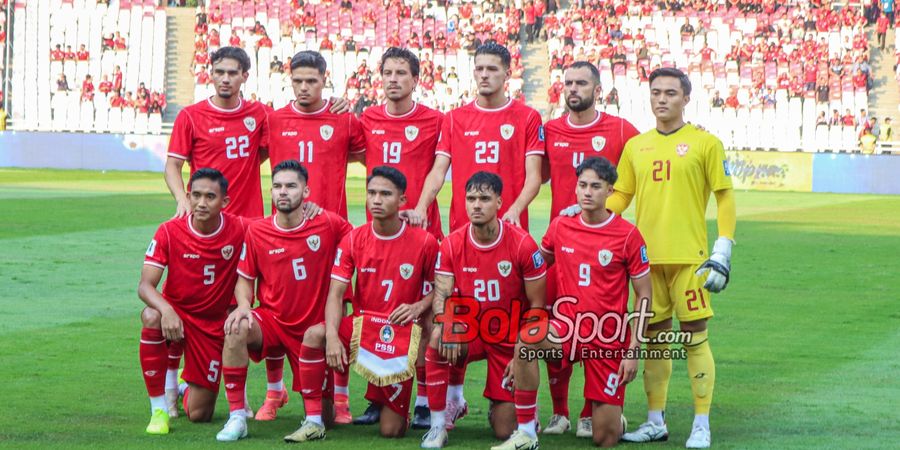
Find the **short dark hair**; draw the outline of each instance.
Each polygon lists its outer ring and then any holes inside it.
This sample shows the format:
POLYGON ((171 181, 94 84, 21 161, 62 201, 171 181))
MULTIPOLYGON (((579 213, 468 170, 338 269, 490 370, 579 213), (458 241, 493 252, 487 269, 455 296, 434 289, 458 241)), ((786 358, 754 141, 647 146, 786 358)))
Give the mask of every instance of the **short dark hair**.
POLYGON ((479 46, 476 50, 474 57, 484 54, 499 56, 504 67, 508 69, 511 63, 511 56, 509 50, 505 47, 495 42, 489 42, 479 46))
POLYGON ((320 75, 324 76, 327 69, 327 63, 323 56, 319 52, 308 50, 304 51, 297 52, 291 59, 290 64, 290 70, 294 70, 300 67, 304 67, 317 69, 320 75))
POLYGON ((219 184, 223 196, 227 195, 228 182, 224 175, 218 170, 211 168, 200 168, 191 175, 189 182, 189 186, 192 186, 195 181, 202 179, 208 179, 219 184))
POLYGON ((689 96, 692 90, 692 86, 690 80, 686 74, 677 68, 658 68, 649 74, 649 84, 651 85, 656 78, 661 77, 670 77, 677 78, 680 82, 684 95, 689 96))
POLYGON ((485 192, 486 191, 490 191, 494 193, 498 196, 502 196, 503 183, 501 178, 495 173, 484 171, 479 171, 472 175, 467 181, 465 185, 465 191, 468 192, 472 190, 485 192))
POLYGON ((601 81, 600 78, 600 73, 595 65, 587 61, 576 61, 569 66, 569 69, 577 69, 586 68, 590 71, 592 79, 596 85, 599 85, 601 81))
POLYGON ((616 168, 607 158, 596 156, 585 158, 582 162, 576 169, 576 177, 579 177, 586 170, 591 170, 595 172, 599 178, 611 185, 615 184, 618 177, 616 168))
POLYGON ((251 67, 251 60, 244 49, 237 47, 228 46, 224 47, 221 47, 210 55, 210 64, 214 65, 218 62, 224 59, 233 59, 238 62, 242 72, 248 72, 251 67))
POLYGON ((374 168, 366 180, 367 185, 374 177, 382 177, 387 179, 395 185, 401 193, 405 193, 407 185, 407 181, 405 175, 395 168, 383 165, 374 168))
POLYGON ((309 177, 307 168, 302 165, 298 160, 291 159, 285 160, 277 164, 272 170, 272 178, 278 173, 282 171, 292 171, 297 173, 298 177, 302 179, 304 183, 308 183, 309 177))
POLYGON ((418 77, 420 72, 420 63, 418 57, 412 52, 409 49, 396 47, 391 47, 382 55, 380 72, 383 73, 383 68, 387 59, 400 59, 406 61, 409 65, 411 73, 413 77, 418 77))

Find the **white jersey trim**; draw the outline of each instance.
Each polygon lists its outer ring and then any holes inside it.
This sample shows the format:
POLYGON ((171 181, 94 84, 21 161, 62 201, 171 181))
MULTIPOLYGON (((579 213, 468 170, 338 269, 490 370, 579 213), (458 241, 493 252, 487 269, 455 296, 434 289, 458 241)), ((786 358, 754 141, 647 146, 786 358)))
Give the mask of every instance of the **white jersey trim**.
POLYGON ((225 220, 224 215, 220 212, 219 216, 220 218, 220 224, 218 228, 213 232, 211 234, 205 235, 195 230, 192 225, 192 218, 193 214, 190 214, 187 219, 188 227, 193 234, 201 238, 207 239, 214 237, 220 233, 223 229, 225 224, 225 220))
POLYGON ((384 106, 384 115, 390 118, 395 119, 405 118, 411 115, 417 110, 418 106, 418 102, 414 102, 411 110, 401 115, 395 115, 388 113, 386 103, 384 106))
POLYGON ((505 227, 505 226, 502 220, 497 220, 500 225, 500 230, 497 237, 494 242, 486 245, 479 244, 474 237, 471 222, 468 226, 468 236, 471 243, 477 248, 483 250, 487 250, 492 249, 498 246, 502 239, 505 227))
POLYGON ((609 218, 603 222, 598 224, 590 224, 586 223, 581 215, 579 215, 579 220, 582 225, 589 228, 597 229, 602 228, 612 222, 616 215, 615 213, 611 213, 609 218))
POLYGON ((600 111, 596 111, 596 117, 592 121, 587 124, 583 125, 576 125, 572 123, 570 119, 571 115, 566 115, 566 124, 571 128, 578 129, 582 129, 591 127, 597 124, 601 119, 604 115, 600 111))
POLYGON ((384 240, 386 241, 395 239, 401 236, 404 232, 406 228, 406 221, 401 222, 401 227, 398 232, 391 236, 384 236, 380 235, 375 231, 373 222, 372 226, 372 232, 375 237, 380 240, 384 240))
POLYGON ((303 221, 297 226, 293 228, 288 229, 280 227, 277 223, 276 216, 278 215, 272 214, 272 224, 278 231, 286 233, 291 233, 299 230, 303 228, 307 222, 307 219, 304 217, 303 221))
POLYGON ((227 113, 233 113, 237 112, 243 108, 244 104, 243 99, 239 97, 239 103, 237 107, 232 109, 227 109, 216 106, 212 101, 210 96, 207 100, 208 104, 214 109, 220 112, 227 113))
POLYGON ((474 103, 475 108, 481 111, 486 112, 498 112, 503 110, 509 107, 513 103, 512 99, 507 98, 507 103, 502 106, 493 109, 489 108, 482 107, 478 104, 477 99, 471 103, 474 103))
POLYGON ((320 114, 327 110, 330 104, 330 100, 326 100, 326 101, 322 108, 316 111, 312 112, 303 112, 296 108, 295 101, 290 102, 291 109, 296 113, 302 115, 307 116, 311 116, 320 114))

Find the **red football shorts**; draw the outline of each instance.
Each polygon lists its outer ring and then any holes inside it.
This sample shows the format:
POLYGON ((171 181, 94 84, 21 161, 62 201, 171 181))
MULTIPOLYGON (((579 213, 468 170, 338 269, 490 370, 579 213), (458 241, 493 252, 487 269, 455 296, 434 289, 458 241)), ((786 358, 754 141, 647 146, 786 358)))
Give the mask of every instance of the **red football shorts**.
POLYGON ((199 318, 181 312, 177 313, 182 321, 184 331, 184 369, 181 377, 187 382, 218 393, 220 383, 222 354, 224 343, 224 320, 212 320, 199 318))

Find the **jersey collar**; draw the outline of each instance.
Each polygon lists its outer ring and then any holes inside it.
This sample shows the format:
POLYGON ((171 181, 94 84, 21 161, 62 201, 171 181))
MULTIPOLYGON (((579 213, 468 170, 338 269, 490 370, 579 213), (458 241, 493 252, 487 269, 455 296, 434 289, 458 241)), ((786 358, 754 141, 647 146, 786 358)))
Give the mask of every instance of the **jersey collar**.
POLYGON ((322 113, 328 109, 330 105, 330 100, 326 100, 325 104, 319 110, 312 112, 303 112, 296 108, 295 101, 292 100, 290 103, 291 110, 300 115, 308 116, 317 115, 322 113))
POLYGON ((597 124, 601 119, 604 115, 600 111, 596 111, 596 117, 592 121, 587 124, 583 125, 576 125, 572 123, 570 119, 570 115, 566 115, 566 122, 569 127, 576 129, 582 129, 591 127, 597 124))
POLYGON ((606 226, 611 223, 616 216, 617 215, 612 211, 608 219, 598 224, 589 224, 584 221, 582 216, 579 214, 578 218, 580 223, 587 228, 598 229, 602 228, 606 226))
POLYGON ((475 238, 473 233, 473 229, 472 224, 468 224, 468 237, 470 241, 477 249, 482 250, 489 250, 494 248, 498 246, 502 239, 505 227, 505 226, 502 220, 498 220, 500 228, 497 237, 494 242, 486 245, 479 244, 475 238))
POLYGON ((512 103, 512 99, 508 98, 506 104, 497 108, 491 109, 482 107, 477 103, 477 99, 472 102, 476 109, 485 112, 498 112, 503 110, 509 107, 512 103))
POLYGON ((304 217, 303 221, 297 226, 289 229, 283 228, 278 225, 276 218, 276 214, 272 214, 272 223, 275 229, 281 232, 287 233, 291 233, 299 230, 303 228, 307 222, 307 219, 304 217))
POLYGON ((372 223, 371 228, 373 234, 377 239, 386 241, 393 240, 401 236, 404 232, 407 226, 405 221, 401 221, 401 227, 399 231, 393 235, 389 236, 384 236, 380 235, 376 232, 374 227, 374 223, 372 223))
POLYGON ((207 99, 209 106, 217 111, 225 113, 234 113, 242 109, 244 102, 242 98, 238 99, 240 100, 238 106, 232 109, 227 109, 221 108, 215 105, 211 100, 212 96, 207 99))
POLYGON ((390 118, 395 119, 405 118, 410 116, 416 111, 418 106, 418 102, 414 102, 413 104, 413 108, 409 111, 408 112, 401 115, 393 115, 389 113, 388 114, 386 103, 384 106, 384 112, 385 116, 390 118))
POLYGON ((192 221, 193 213, 187 216, 187 221, 188 227, 191 232, 196 236, 200 238, 205 239, 213 238, 221 232, 224 227, 225 221, 224 215, 220 212, 219 216, 220 220, 220 224, 218 228, 213 232, 207 235, 201 233, 194 229, 192 225, 192 221))

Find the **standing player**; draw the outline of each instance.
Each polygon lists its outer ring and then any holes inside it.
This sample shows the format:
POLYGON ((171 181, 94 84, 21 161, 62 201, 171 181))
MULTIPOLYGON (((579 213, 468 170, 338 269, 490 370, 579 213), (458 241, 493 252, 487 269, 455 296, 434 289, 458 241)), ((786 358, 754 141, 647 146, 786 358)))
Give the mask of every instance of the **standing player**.
MULTIPOLYGON (((599 71, 592 63, 581 61, 572 64, 565 72, 565 98, 569 113, 546 124, 546 161, 549 165, 552 197, 550 216, 551 222, 561 210, 576 203, 575 187, 577 183, 575 171, 587 157, 603 156, 614 165, 618 164, 623 147, 628 140, 640 132, 625 119, 596 111, 595 102, 602 90, 599 71)), ((573 365, 548 365, 548 378, 553 406, 553 414, 543 434, 562 434, 570 428, 568 416, 568 388, 573 365)), ((591 404, 586 399, 579 417, 576 436, 591 438, 591 404)), ((548 305, 552 305, 557 296, 556 269, 551 266, 548 270, 547 293, 548 305)))
POLYGON ((185 217, 174 218, 160 225, 147 250, 138 291, 139 297, 147 306, 141 313, 142 326, 140 345, 141 366, 151 405, 151 419, 146 431, 151 434, 167 434, 169 430, 169 416, 165 393, 167 358, 167 342, 181 342, 185 350, 185 368, 182 376, 189 386, 184 398, 184 410, 190 421, 203 422, 211 420, 219 387, 224 335, 223 326, 234 291, 237 274, 238 254, 244 243, 244 223, 241 217, 222 212, 231 199, 227 196, 228 182, 220 171, 203 167, 195 171, 190 180, 191 213, 185 217), (160 294, 158 286, 167 268, 169 273, 160 294))
MULTIPOLYGON (((688 373, 694 398, 695 416, 690 437, 685 445, 690 448, 707 448, 710 444, 709 414, 715 379, 715 365, 707 338, 707 319, 713 316, 709 292, 722 292, 729 280, 731 252, 736 225, 736 209, 731 179, 721 140, 683 121, 683 108, 690 101, 691 83, 685 73, 673 68, 661 68, 650 74, 651 106, 656 119, 656 128, 631 139, 626 145, 618 167, 619 178, 608 206, 619 214, 635 199, 637 226, 647 238, 650 258, 654 316, 649 326, 649 339, 664 330, 671 330, 673 313, 678 317, 681 331, 692 332, 691 342, 686 345, 688 373), (705 215, 710 193, 716 197, 718 236, 710 255, 707 251, 707 230, 705 215)), ((668 384, 672 369, 671 360, 647 360, 644 371, 644 384, 648 399, 648 421, 622 438, 628 441, 642 442, 668 439, 668 432, 664 418, 668 384)), ((668 344, 651 344, 649 348, 668 349, 668 344)))
MULTIPOLYGON (((409 206, 413 208, 418 205, 427 176, 435 164, 435 150, 444 114, 413 101, 412 95, 418 83, 419 71, 419 59, 408 49, 392 47, 383 54, 381 61, 381 72, 386 100, 386 104, 366 109, 361 118, 366 141, 366 164, 371 175, 371 168, 384 165, 396 168, 406 175, 408 184, 406 194, 409 206)), ((429 428, 430 415, 425 385, 425 365, 423 360, 417 363, 417 392, 411 428, 429 428)), ((422 225, 439 240, 443 239, 440 214, 437 202, 431 203, 424 215, 420 216, 412 209, 406 211, 411 225, 422 225)), ((369 415, 368 411, 358 421, 369 415)))
MULTIPOLYGON (((406 180, 403 174, 391 167, 376 167, 367 180, 367 207, 373 218, 371 222, 354 229, 340 244, 332 273, 325 315, 325 323, 314 326, 306 332, 300 354, 300 374, 307 417, 300 429, 284 439, 290 442, 301 442, 325 438, 325 429, 321 418, 323 385, 327 367, 346 372, 353 324, 353 317, 341 317, 341 302, 355 271, 356 279, 353 301, 354 314, 376 313, 386 315, 392 323, 405 324, 427 316, 431 306, 433 274, 438 245, 434 236, 422 229, 409 226, 399 217, 399 208, 405 201, 406 180)), ((406 432, 412 379, 384 387, 369 385, 366 398, 382 407, 380 414, 380 432, 383 437, 402 437, 406 432)))
POLYGON ((612 357, 584 357, 585 379, 584 397, 592 403, 592 436, 595 445, 609 447, 617 444, 626 427, 622 410, 626 384, 635 378, 638 366, 636 355, 627 355, 625 351, 637 352, 640 348, 639 336, 645 331, 634 327, 629 334, 627 324, 623 327, 613 320, 587 321, 580 322, 580 329, 574 330, 574 325, 585 312, 604 318, 613 313, 624 322, 628 314, 628 278, 635 290, 634 310, 647 313, 652 292, 649 263, 643 238, 635 226, 605 208, 605 201, 612 193, 616 175, 615 167, 603 157, 587 157, 576 170, 577 178, 576 194, 583 211, 576 217, 557 217, 550 225, 542 241, 541 249, 549 264, 558 266, 559 291, 567 302, 558 306, 564 313, 550 322, 550 332, 557 338, 564 338, 576 332, 580 336, 591 336, 598 332, 608 343, 598 338, 588 342, 554 339, 531 344, 520 343, 516 350, 517 357, 514 362, 518 431, 507 441, 494 450, 521 450, 538 448, 534 417, 539 383, 539 370, 536 360, 521 357, 522 347, 562 353, 563 357, 547 364, 572 365, 584 356, 604 351, 612 353, 612 357), (604 324, 600 331, 593 328, 600 323, 604 324))
POLYGON ((340 240, 353 229, 347 221, 330 212, 308 218, 304 217, 301 206, 309 191, 307 187, 308 172, 297 160, 285 160, 274 167, 272 177, 272 202, 277 211, 272 217, 252 223, 248 228, 245 245, 238 268, 239 277, 235 290, 238 305, 225 322, 225 346, 222 370, 231 417, 216 437, 220 441, 234 441, 247 436, 245 386, 249 358, 257 362, 268 355, 288 356, 294 378, 293 391, 300 392, 298 365, 301 344, 305 330, 324 320, 324 311, 330 276, 330 267, 340 240), (255 291, 260 306, 250 311, 255 291))
MULTIPOLYGON (((533 309, 544 307, 545 271, 544 261, 534 241, 526 231, 498 219, 498 212, 502 205, 503 182, 498 175, 486 172, 477 172, 465 184, 467 214, 471 223, 450 234, 442 243, 436 270, 434 312, 436 316, 445 313, 445 302, 456 287, 460 296, 473 298, 479 302, 479 322, 491 309, 500 309, 502 317, 517 320, 513 315, 513 302, 527 299, 533 309)), ((489 419, 497 439, 508 439, 515 429, 516 413, 513 396, 505 379, 512 361, 515 342, 488 343, 483 335, 470 342, 461 344, 443 341, 443 328, 451 325, 442 321, 433 330, 426 356, 429 400, 431 407, 431 428, 422 440, 421 448, 442 448, 448 441, 447 428, 453 428, 456 417, 447 410, 447 392, 451 365, 462 365, 486 359, 488 368, 483 396, 490 400, 489 419)))

